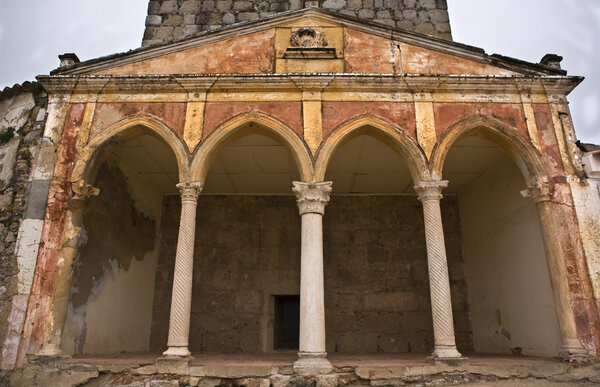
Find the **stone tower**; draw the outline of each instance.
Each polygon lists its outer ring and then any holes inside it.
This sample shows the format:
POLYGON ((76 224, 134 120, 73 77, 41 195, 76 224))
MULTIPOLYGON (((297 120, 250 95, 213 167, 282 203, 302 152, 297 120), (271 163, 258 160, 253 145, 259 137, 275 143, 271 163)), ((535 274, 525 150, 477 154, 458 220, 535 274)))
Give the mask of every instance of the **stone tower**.
POLYGON ((310 7, 316 7, 337 12, 344 15, 372 21, 390 26, 452 40, 446 0, 150 0, 145 32, 142 44, 144 46, 163 43, 193 35, 201 31, 210 30, 237 23, 269 17, 281 12, 292 11, 310 7))

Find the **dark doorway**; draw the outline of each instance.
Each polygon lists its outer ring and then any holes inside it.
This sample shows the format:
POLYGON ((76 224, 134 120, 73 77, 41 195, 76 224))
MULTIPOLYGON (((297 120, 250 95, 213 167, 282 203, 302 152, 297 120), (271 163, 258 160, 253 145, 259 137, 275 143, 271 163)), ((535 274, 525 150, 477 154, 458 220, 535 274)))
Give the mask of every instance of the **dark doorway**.
POLYGON ((289 296, 275 296, 275 321, 274 328, 275 332, 274 349, 298 349, 299 345, 299 322, 300 312, 298 295, 293 295, 289 296))

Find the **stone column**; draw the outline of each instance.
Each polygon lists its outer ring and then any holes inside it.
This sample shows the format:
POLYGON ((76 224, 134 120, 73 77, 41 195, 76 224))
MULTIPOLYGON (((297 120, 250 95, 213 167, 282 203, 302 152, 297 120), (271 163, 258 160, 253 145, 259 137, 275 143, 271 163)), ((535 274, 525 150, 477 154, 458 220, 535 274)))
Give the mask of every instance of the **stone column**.
POLYGON ((331 372, 333 368, 331 364, 326 358, 325 344, 326 344, 325 327, 324 294, 323 251, 322 219, 332 188, 332 182, 293 182, 292 190, 296 196, 301 218, 301 270, 300 293, 300 330, 298 359, 293 366, 295 372, 302 375, 324 374, 331 372))
POLYGON ((546 253, 547 264, 550 276, 553 297, 561 335, 561 345, 560 356, 568 358, 586 356, 586 352, 578 338, 574 317, 570 302, 570 292, 567 280, 567 274, 562 252, 560 240, 563 234, 556 224, 553 213, 552 192, 550 182, 538 182, 535 186, 531 186, 521 192, 522 196, 533 198, 537 206, 546 253))
POLYGON ((186 357, 190 355, 188 347, 192 295, 193 261, 196 215, 197 199, 202 189, 202 184, 198 182, 180 183, 177 186, 181 193, 182 206, 174 272, 168 341, 168 349, 162 355, 186 357))
POLYGON ((434 360, 455 359, 463 357, 456 349, 453 321, 450 286, 440 205, 441 191, 448 185, 448 181, 420 181, 414 188, 423 206, 430 288, 434 335, 434 349, 432 356, 434 360))

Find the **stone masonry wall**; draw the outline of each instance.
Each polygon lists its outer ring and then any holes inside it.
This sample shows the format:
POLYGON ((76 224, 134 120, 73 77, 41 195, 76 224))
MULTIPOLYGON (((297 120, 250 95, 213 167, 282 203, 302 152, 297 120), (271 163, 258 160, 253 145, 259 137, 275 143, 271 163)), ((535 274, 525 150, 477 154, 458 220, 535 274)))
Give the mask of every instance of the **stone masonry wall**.
MULTIPOLYGON (((333 196, 326 209, 324 225, 324 254, 327 351, 343 353, 409 352, 426 353, 433 348, 433 337, 422 207, 414 197, 353 197, 333 196)), ((191 351, 226 353, 254 353, 273 350, 274 295, 299 295, 300 267, 300 219, 294 197, 288 196, 200 196, 198 202, 190 342, 191 351)), ((167 340, 174 261, 181 200, 176 196, 165 197, 161 229, 160 252, 156 274, 153 316, 150 350, 164 350, 167 340)), ((455 200, 445 199, 442 206, 446 236, 458 344, 460 349, 472 349, 472 344, 462 258, 457 204, 455 200)))
MULTIPOLYGON (((0 339, 3 343, 9 333, 20 334, 20 332, 10 332, 9 326, 15 325, 10 320, 15 318, 12 305, 14 296, 19 293, 23 271, 27 270, 17 258, 16 247, 18 243, 20 227, 24 218, 28 219, 32 217, 34 203, 26 203, 34 189, 31 184, 31 175, 35 159, 42 145, 40 139, 45 122, 46 114, 47 95, 38 84, 27 82, 23 85, 16 85, 12 88, 5 89, 0 95, 0 339)), ((0 358, 4 357, 4 352, 0 358)))
POLYGON ((193 35, 201 31, 210 30, 237 23, 268 17, 280 12, 296 10, 312 6, 317 6, 323 9, 335 11, 341 14, 376 22, 406 30, 435 36, 452 40, 446 0, 150 0, 145 32, 141 46, 146 46, 163 43, 193 35))

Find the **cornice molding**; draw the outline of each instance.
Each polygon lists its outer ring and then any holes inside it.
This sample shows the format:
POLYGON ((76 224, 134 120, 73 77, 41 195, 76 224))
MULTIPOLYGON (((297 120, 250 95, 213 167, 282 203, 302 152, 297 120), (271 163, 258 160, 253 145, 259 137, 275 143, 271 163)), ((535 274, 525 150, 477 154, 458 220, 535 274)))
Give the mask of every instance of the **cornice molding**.
POLYGON ((547 95, 558 101, 571 92, 583 79, 582 77, 566 76, 476 76, 470 75, 356 74, 314 74, 248 74, 230 75, 222 74, 200 75, 145 75, 139 76, 107 75, 70 75, 38 76, 37 79, 50 94, 66 94, 154 93, 235 92, 257 92, 272 93, 276 91, 291 92, 301 92, 302 87, 308 85, 319 85, 323 93, 334 92, 411 93, 513 94, 520 95, 524 93, 547 95))

